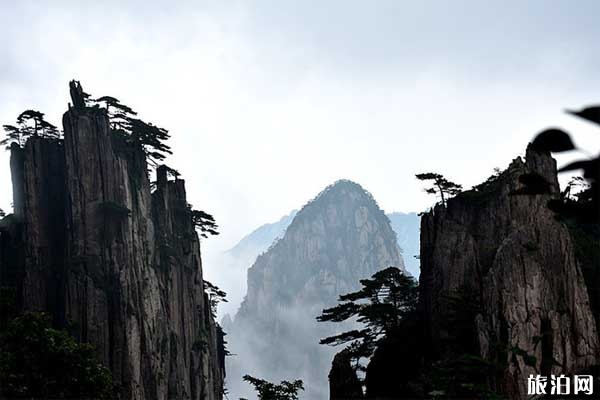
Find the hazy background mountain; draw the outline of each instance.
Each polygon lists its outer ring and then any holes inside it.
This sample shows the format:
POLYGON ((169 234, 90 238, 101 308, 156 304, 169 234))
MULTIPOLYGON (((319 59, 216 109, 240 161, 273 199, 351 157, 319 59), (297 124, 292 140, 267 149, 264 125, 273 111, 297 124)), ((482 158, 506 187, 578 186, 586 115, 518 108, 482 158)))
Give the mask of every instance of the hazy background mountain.
MULTIPOLYGON (((219 306, 219 313, 222 317, 227 314, 233 316, 239 307, 246 293, 247 286, 246 275, 247 271, 255 261, 258 255, 266 251, 277 239, 281 238, 297 213, 296 209, 273 223, 268 223, 261 226, 242 238, 236 245, 229 250, 211 258, 211 263, 218 266, 220 272, 219 279, 216 283, 228 293, 228 302, 219 306)), ((414 256, 419 254, 419 240, 420 218, 416 213, 393 212, 387 214, 392 228, 396 235, 406 269, 416 279, 419 275, 419 260, 414 256)))
POLYGON ((257 256, 267 250, 270 245, 278 238, 282 237, 285 231, 297 213, 297 210, 293 210, 288 215, 284 216, 276 222, 264 224, 244 237, 233 247, 227 251, 217 255, 212 261, 214 264, 219 266, 219 279, 217 283, 221 288, 227 292, 227 296, 228 302, 221 304, 219 308, 219 314, 222 315, 228 314, 233 315, 237 310, 246 292, 246 274, 248 269, 255 261, 257 256))
POLYGON ((370 194, 354 182, 343 180, 331 185, 298 212, 286 230, 284 236, 258 257, 248 272, 248 287, 247 294, 232 323, 227 317, 224 322, 229 331, 229 347, 234 356, 228 358, 227 373, 227 385, 234 399, 241 395, 249 395, 249 386, 241 380, 242 375, 249 374, 273 381, 299 379, 305 382, 305 399, 326 399, 328 391, 327 376, 334 349, 318 344, 320 339, 333 334, 344 328, 338 324, 318 323, 315 319, 323 309, 335 305, 338 295, 359 289, 359 281, 388 266, 404 267, 396 236, 387 217, 370 194))

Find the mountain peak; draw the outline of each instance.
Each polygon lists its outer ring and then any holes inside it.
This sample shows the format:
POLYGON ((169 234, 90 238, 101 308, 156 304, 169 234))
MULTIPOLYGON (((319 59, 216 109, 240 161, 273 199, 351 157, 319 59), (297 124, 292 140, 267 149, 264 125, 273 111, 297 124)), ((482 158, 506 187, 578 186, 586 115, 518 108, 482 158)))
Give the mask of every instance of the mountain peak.
POLYGON ((341 179, 336 181, 328 186, 317 195, 312 201, 315 201, 321 198, 332 196, 337 196, 351 194, 364 196, 370 199, 376 204, 377 203, 371 194, 359 184, 353 181, 346 179, 341 179))
POLYGON ((305 381, 307 398, 326 398, 326 372, 329 366, 332 350, 318 344, 320 338, 335 333, 328 327, 317 323, 315 318, 323 309, 334 305, 338 296, 358 289, 360 281, 387 267, 394 266, 404 270, 404 265, 396 237, 389 220, 370 193, 357 183, 347 180, 339 180, 326 188, 298 212, 282 237, 264 253, 257 257, 254 264, 248 271, 248 285, 247 294, 235 318, 231 336, 232 351, 240 356, 228 371, 230 377, 243 372, 263 376, 270 381, 299 377, 305 381), (302 356, 287 352, 292 348, 302 348, 302 356))

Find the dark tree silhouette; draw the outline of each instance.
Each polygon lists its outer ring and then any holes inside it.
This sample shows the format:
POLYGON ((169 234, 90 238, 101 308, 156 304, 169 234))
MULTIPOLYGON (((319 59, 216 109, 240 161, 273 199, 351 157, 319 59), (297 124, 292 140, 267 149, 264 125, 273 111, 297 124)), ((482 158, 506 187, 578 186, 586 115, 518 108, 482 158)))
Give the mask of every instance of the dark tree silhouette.
POLYGON ((16 118, 16 125, 2 125, 6 133, 6 137, 0 142, 0 145, 6 145, 8 150, 11 143, 15 143, 21 147, 24 146, 29 137, 39 137, 51 139, 60 139, 60 132, 58 128, 44 119, 45 114, 34 110, 25 110, 16 118))
POLYGON ((38 313, 27 313, 12 320, 0 335, 0 398, 113 398, 111 372, 96 360, 94 349, 91 345, 77 343, 68 333, 51 328, 48 315, 38 313))
POLYGON ((204 280, 204 289, 208 296, 212 315, 216 319, 218 303, 223 302, 229 302, 226 298, 226 292, 222 290, 217 286, 213 284, 207 280, 204 280))
POLYGON ((88 107, 88 103, 96 103, 94 107, 102 106, 106 111, 113 133, 121 137, 127 142, 138 143, 142 148, 149 163, 156 168, 160 162, 164 160, 167 154, 172 154, 171 148, 165 143, 170 136, 167 130, 137 118, 137 113, 130 107, 120 102, 117 98, 110 96, 103 96, 94 100, 90 100, 90 95, 84 92, 79 82, 73 81, 70 83, 71 91, 71 95, 75 108, 88 107))
POLYGON ((178 180, 181 174, 176 170, 172 168, 165 165, 164 165, 167 176, 178 180))
POLYGON ((6 133, 6 137, 1 141, 0 140, 0 145, 5 145, 7 150, 10 149, 10 145, 15 142, 19 147, 23 147, 27 139, 30 135, 29 132, 23 132, 20 128, 13 125, 3 125, 3 129, 4 129, 6 133))
POLYGON ((249 375, 244 375, 243 380, 253 385, 258 394, 258 400, 297 400, 299 391, 304 389, 302 380, 296 380, 292 382, 283 380, 280 384, 275 384, 262 379, 256 378, 249 375))
MULTIPOLYGON (((580 223, 600 223, 600 155, 572 162, 560 168, 558 172, 582 171, 583 178, 572 180, 563 193, 560 199, 550 201, 549 205, 552 210, 564 216, 575 219, 580 223), (577 187, 582 189, 577 193, 573 192, 577 187)), ((539 152, 555 153, 568 151, 577 149, 568 133, 559 129, 551 128, 537 134, 531 144, 532 148, 539 152)), ((567 110, 568 113, 600 126, 600 106, 590 106, 579 111, 567 110)), ((521 176, 521 180, 526 176, 521 176)))
POLYGON ((417 285, 415 280, 395 267, 389 267, 374 274, 371 278, 360 280, 362 288, 358 291, 339 296, 339 305, 323 310, 322 315, 316 318, 320 321, 340 322, 355 318, 365 327, 360 330, 356 329, 322 339, 319 343, 335 346, 349 344, 344 350, 356 363, 356 369, 361 368, 359 359, 370 357, 378 343, 388 333, 398 328, 401 321, 415 313, 417 301, 417 285))
POLYGON ((170 136, 167 130, 146 122, 140 119, 128 117, 124 126, 124 132, 132 141, 140 144, 149 162, 152 166, 157 167, 159 163, 165 159, 167 154, 172 154, 171 148, 164 142, 170 138, 170 136))
POLYGON ((194 227, 199 230, 202 237, 206 238, 210 235, 219 235, 218 227, 213 216, 203 211, 193 209, 191 204, 188 204, 188 206, 194 227))
POLYGON ((2 218, 6 216, 5 212, 0 208, 0 218, 2 218))
POLYGON ((108 116, 113 130, 125 130, 128 126, 128 119, 138 114, 127 105, 123 104, 117 99, 111 96, 103 96, 99 98, 94 100, 94 102, 102 104, 106 110, 108 116))
POLYGON ((462 185, 449 181, 440 174, 436 173, 422 173, 416 175, 416 178, 423 181, 433 181, 433 186, 425 189, 426 192, 430 194, 436 194, 440 196, 442 205, 445 206, 447 198, 451 197, 456 195, 462 191, 462 185))

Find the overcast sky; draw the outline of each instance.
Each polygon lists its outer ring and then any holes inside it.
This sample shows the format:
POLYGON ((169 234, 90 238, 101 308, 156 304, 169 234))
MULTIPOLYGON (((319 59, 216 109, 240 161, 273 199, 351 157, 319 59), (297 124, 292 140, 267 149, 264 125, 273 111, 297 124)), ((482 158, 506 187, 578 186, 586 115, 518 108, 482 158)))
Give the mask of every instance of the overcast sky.
MULTIPOLYGON (((70 1, 3 1, 0 10, 0 123, 12 123, 20 112, 30 107, 45 112, 49 121, 59 123, 68 103, 68 81, 74 77, 94 96, 111 95, 137 110, 142 118, 170 129, 175 155, 167 162, 186 178, 190 203, 215 215, 223 234, 202 244, 209 254, 234 246, 239 238, 261 224, 273 221, 302 205, 330 183, 341 178, 353 179, 370 191, 386 211, 420 211, 432 204, 413 174, 435 170, 468 187, 490 176, 494 167, 504 167, 522 152, 533 134, 551 125, 573 130, 576 141, 591 152, 599 152, 600 132, 562 113, 562 109, 600 102, 599 1, 343 1, 228 1, 177 3, 70 1)), ((7 209, 11 201, 7 152, 0 153, 0 207, 7 209)))

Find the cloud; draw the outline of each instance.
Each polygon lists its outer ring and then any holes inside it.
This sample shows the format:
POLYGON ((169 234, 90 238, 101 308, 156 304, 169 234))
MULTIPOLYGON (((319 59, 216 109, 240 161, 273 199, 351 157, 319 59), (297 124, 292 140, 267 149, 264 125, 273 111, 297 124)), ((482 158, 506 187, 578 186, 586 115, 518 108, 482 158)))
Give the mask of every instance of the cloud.
MULTIPOLYGON (((303 204, 339 177, 353 179, 372 192, 385 211, 419 211, 432 204, 413 174, 427 170, 439 171, 468 187, 483 180, 498 166, 505 167, 537 132, 552 124, 575 130, 578 144, 598 152, 597 135, 591 127, 560 114, 563 108, 583 105, 597 100, 600 84, 594 77, 598 56, 594 48, 600 28, 594 19, 600 6, 594 2, 578 2, 576 10, 569 2, 441 2, 381 2, 368 6, 363 2, 184 2, 176 4, 137 1, 123 5, 118 2, 53 2, 51 7, 34 2, 18 2, 3 8, 4 20, 0 29, 0 123, 10 123, 25 107, 44 110, 51 121, 59 122, 68 101, 67 80, 77 77, 93 95, 114 95, 140 112, 141 117, 172 130, 175 155, 168 162, 186 178, 190 202, 216 216, 223 235, 206 240, 202 246, 209 255, 231 247, 239 238, 266 221, 274 220, 303 204)), ((10 178, 7 168, 0 168, 0 208, 9 208, 10 178)), ((205 263, 206 275, 219 284, 219 267, 205 263)), ((8 166, 8 153, 0 153, 0 164, 8 166)))

